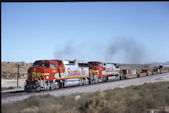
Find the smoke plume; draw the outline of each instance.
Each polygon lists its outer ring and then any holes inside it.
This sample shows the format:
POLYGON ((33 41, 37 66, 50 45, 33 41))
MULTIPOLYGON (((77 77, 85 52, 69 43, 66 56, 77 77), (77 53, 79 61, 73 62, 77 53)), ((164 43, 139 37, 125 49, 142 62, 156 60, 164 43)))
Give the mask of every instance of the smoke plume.
POLYGON ((71 59, 72 55, 74 55, 75 51, 74 47, 70 45, 67 45, 66 47, 61 50, 57 51, 55 51, 54 56, 56 59, 63 59, 61 60, 66 59, 71 59))
POLYGON ((147 49, 144 49, 144 46, 134 41, 133 39, 129 38, 119 38, 117 39, 109 45, 106 51, 106 55, 105 59, 106 61, 110 61, 117 55, 122 51, 124 54, 124 59, 121 59, 125 61, 125 63, 135 64, 142 63, 143 59, 144 61, 145 51, 147 49))

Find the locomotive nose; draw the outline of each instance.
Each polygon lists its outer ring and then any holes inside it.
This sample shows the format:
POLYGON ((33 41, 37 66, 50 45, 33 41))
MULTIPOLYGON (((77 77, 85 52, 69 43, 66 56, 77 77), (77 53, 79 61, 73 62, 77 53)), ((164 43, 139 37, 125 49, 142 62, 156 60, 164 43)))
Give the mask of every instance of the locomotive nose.
POLYGON ((44 78, 43 74, 45 71, 45 69, 36 67, 32 67, 28 69, 28 80, 31 81, 35 81, 40 80, 44 78))

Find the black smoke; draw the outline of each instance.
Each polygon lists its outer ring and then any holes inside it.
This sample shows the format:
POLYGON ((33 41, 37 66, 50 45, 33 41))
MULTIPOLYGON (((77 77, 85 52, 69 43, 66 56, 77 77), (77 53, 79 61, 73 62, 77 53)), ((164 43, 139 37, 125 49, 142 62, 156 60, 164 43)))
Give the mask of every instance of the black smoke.
POLYGON ((125 63, 136 64, 142 63, 144 60, 144 58, 146 54, 145 50, 146 52, 146 50, 144 46, 134 40, 135 39, 129 38, 117 38, 116 40, 111 43, 110 44, 107 49, 106 52, 105 60, 107 61, 111 61, 118 53, 122 51, 124 54, 124 59, 121 60, 125 61, 125 63))
POLYGON ((54 56, 56 59, 61 59, 59 60, 68 59, 66 60, 70 59, 68 60, 73 59, 75 58, 72 58, 75 53, 75 48, 71 45, 69 44, 62 49, 55 51, 54 56))

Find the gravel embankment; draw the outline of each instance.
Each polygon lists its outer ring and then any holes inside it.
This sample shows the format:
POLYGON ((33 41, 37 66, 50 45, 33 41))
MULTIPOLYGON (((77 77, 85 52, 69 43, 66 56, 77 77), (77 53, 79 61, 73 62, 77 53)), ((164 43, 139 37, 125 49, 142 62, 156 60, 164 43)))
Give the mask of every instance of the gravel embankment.
POLYGON ((119 81, 108 82, 102 83, 91 85, 81 86, 66 88, 56 90, 52 91, 46 91, 38 93, 24 93, 16 94, 12 96, 1 96, 1 100, 2 104, 6 103, 10 103, 16 101, 25 99, 31 96, 35 96, 48 94, 56 96, 69 95, 75 93, 91 92, 100 91, 108 89, 113 89, 119 87, 121 88, 133 85, 140 85, 146 83, 161 82, 165 81, 169 81, 169 73, 164 73, 166 74, 162 74, 150 76, 138 78, 132 79, 130 79, 119 81))

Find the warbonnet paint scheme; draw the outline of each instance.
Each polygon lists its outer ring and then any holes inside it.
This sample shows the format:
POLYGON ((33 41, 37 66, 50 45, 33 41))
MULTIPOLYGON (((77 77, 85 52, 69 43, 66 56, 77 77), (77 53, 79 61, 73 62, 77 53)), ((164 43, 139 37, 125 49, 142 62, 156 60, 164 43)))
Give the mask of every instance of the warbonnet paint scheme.
POLYGON ((113 65, 115 64, 106 64, 99 62, 84 62, 72 61, 52 60, 39 60, 34 62, 33 66, 28 69, 28 77, 26 81, 25 89, 27 92, 32 91, 36 91, 52 89, 60 88, 65 86, 68 82, 77 81, 82 85, 83 84, 91 84, 103 81, 107 81, 108 80, 108 76, 120 76, 120 70, 113 65))
POLYGON ((108 79, 112 79, 113 78, 122 80, 123 79, 132 78, 133 76, 138 77, 142 76, 146 76, 169 71, 169 69, 168 68, 164 68, 161 66, 153 68, 147 68, 149 67, 143 68, 139 73, 135 68, 133 69, 123 68, 118 65, 114 63, 106 63, 95 61, 86 62, 82 62, 74 60, 75 61, 66 60, 68 61, 58 60, 38 60, 33 63, 33 66, 28 69, 28 76, 26 81, 25 90, 26 92, 37 91, 55 89, 63 87, 68 86, 71 84, 76 84, 81 85, 92 84, 100 82, 108 81, 108 79))

